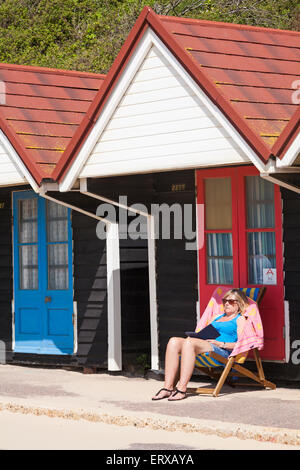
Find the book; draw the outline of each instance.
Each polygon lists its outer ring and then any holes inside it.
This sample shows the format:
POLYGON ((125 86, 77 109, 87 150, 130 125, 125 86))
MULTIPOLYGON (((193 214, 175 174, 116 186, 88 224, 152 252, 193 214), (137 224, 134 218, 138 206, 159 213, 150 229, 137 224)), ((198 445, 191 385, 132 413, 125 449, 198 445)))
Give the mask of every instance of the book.
POLYGON ((190 337, 207 340, 208 339, 216 339, 220 334, 216 328, 212 325, 210 324, 198 332, 192 331, 186 331, 185 334, 190 337))

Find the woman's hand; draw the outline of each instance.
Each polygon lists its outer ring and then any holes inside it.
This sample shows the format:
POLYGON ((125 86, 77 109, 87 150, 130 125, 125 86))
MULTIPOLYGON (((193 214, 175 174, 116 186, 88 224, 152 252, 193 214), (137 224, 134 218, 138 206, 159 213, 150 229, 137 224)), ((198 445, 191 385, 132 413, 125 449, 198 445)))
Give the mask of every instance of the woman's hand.
POLYGON ((223 347, 224 345, 224 343, 213 339, 208 339, 207 341, 219 347, 223 347))

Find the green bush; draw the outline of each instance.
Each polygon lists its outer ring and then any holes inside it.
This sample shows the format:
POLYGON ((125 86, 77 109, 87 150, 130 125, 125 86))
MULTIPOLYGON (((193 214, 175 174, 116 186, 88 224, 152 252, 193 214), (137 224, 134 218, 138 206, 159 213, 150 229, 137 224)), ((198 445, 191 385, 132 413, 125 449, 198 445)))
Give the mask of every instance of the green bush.
POLYGON ((142 9, 146 5, 151 6, 157 13, 190 17, 287 29, 299 29, 300 21, 300 12, 297 0, 233 0, 163 0, 159 2, 152 0, 20 0, 0 0, 0 61, 4 62, 28 65, 35 65, 104 73, 108 71, 142 9))

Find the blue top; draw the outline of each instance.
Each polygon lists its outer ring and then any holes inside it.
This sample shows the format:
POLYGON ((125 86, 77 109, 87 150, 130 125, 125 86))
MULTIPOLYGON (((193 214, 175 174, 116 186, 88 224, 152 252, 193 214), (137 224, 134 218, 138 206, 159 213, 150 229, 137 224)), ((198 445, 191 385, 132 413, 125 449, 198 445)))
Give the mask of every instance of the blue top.
POLYGON ((226 314, 222 314, 214 320, 211 324, 217 329, 220 334, 220 336, 216 338, 217 341, 226 342, 236 342, 238 338, 237 335, 237 319, 239 318, 240 314, 239 314, 231 320, 223 322, 218 322, 218 320, 226 314))

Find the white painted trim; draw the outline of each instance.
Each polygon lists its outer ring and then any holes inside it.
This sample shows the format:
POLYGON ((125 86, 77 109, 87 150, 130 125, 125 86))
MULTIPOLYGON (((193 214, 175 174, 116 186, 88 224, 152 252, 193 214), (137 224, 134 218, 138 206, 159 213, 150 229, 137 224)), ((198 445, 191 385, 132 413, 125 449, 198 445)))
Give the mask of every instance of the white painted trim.
POLYGON ((280 186, 300 194, 300 188, 289 183, 281 181, 272 175, 277 174, 275 173, 270 174, 268 173, 260 173, 260 176, 264 179, 271 182, 271 183, 276 184, 280 186))
POLYGON ((68 203, 59 200, 52 197, 48 195, 43 191, 43 187, 41 187, 39 191, 39 195, 47 199, 56 203, 64 206, 76 211, 93 218, 99 221, 109 224, 110 222, 105 219, 98 216, 94 214, 79 208, 78 207, 68 203))
MULTIPOLYGON (((120 102, 132 80, 152 46, 155 46, 162 55, 171 65, 185 83, 212 114, 220 124, 228 133, 246 157, 257 167, 259 171, 268 171, 269 164, 265 165, 258 156, 244 140, 239 133, 227 119, 217 106, 213 104, 209 97, 203 92, 169 50, 152 30, 148 29, 145 33, 112 93, 104 107, 101 114, 90 133, 66 175, 60 186, 60 191, 68 191, 72 186, 82 170, 93 149, 106 127, 106 126, 120 102)), ((100 174, 94 174, 95 177, 103 176, 100 174)), ((180 169, 185 168, 184 161, 180 169)), ((194 164, 194 167, 198 165, 194 164)))
MULTIPOLYGON (((73 318, 72 316, 73 324, 73 354, 76 354, 78 350, 78 323, 77 318, 78 320, 77 307, 77 301, 73 301, 73 318)), ((74 299, 74 295, 73 293, 73 297, 74 299)))
POLYGON ((282 159, 277 158, 276 163, 276 167, 279 168, 284 168, 292 165, 297 157, 300 153, 300 130, 299 133, 290 146, 282 159))
POLYGON ((159 358, 158 335, 157 301, 156 280, 156 268, 155 245, 155 221, 154 216, 149 215, 147 218, 148 246, 148 258, 149 280, 149 289, 150 311, 150 320, 151 342, 151 370, 159 370, 159 358))
MULTIPOLYGON (((14 228, 13 217, 11 217, 11 237, 12 257, 12 276, 13 296, 11 304, 12 311, 11 309, 12 321, 12 351, 16 350, 15 349, 15 291, 14 268, 15 264, 14 251, 14 228)), ((12 216, 14 216, 13 209, 13 197, 11 197, 11 212, 12 216)))
POLYGON ((197 186, 197 173, 198 172, 194 171, 195 194, 196 219, 196 235, 197 251, 196 255, 197 261, 197 285, 198 299, 196 302, 196 325, 197 325, 200 319, 200 276, 199 255, 199 223, 200 223, 198 215, 197 206, 198 195, 197 186))
POLYGON ((290 359, 290 319, 289 306, 289 302, 285 300, 284 303, 284 310, 285 326, 284 324, 285 332, 285 362, 288 363, 290 359))
MULTIPOLYGON (((24 184, 29 183, 34 191, 38 193, 38 186, 31 174, 28 170, 9 140, 3 132, 4 131, 0 130, 0 142, 3 146, 6 151, 12 162, 16 167, 16 171, 20 172, 24 179, 24 184)), ((17 180, 16 184, 21 184, 23 183, 17 180)), ((10 186, 14 184, 11 181, 10 186)))
MULTIPOLYGON (((15 349, 15 305, 14 298, 13 298, 11 303, 12 311, 12 351, 16 350, 15 349)), ((13 278, 13 282, 14 284, 14 280, 13 278)))
POLYGON ((121 338, 121 303, 120 280, 120 266, 119 243, 119 238, 118 223, 109 223, 107 227, 106 245, 107 257, 107 287, 108 309, 108 370, 113 371, 118 371, 122 370, 122 359, 121 338))

